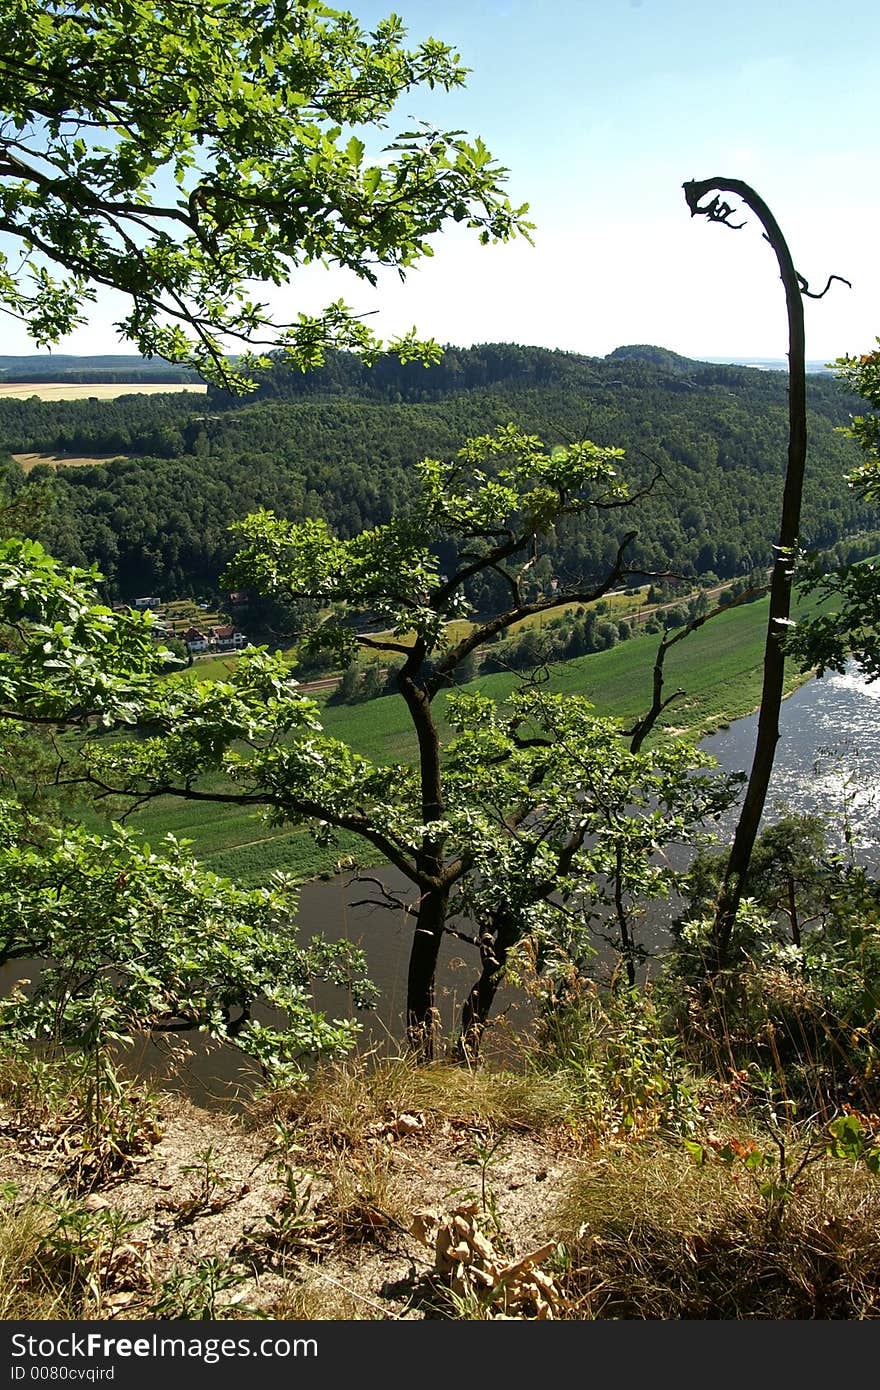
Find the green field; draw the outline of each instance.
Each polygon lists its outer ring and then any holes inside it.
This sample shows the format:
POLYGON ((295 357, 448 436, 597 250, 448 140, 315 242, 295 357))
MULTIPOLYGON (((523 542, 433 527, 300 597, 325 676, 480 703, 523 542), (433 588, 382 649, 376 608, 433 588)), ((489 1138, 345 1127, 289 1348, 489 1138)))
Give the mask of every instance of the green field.
MULTIPOLYGON (((768 602, 764 599, 723 613, 671 649, 666 661, 667 693, 680 687, 687 693, 667 710, 653 737, 682 737, 696 741, 718 727, 753 711, 759 703, 768 602)), ((356 852, 365 863, 368 853, 355 836, 341 836, 335 851, 318 850, 307 831, 268 826, 259 810, 162 799, 139 811, 129 822, 143 830, 153 844, 166 831, 192 841, 197 855, 207 866, 244 884, 262 883, 273 870, 284 869, 304 878, 332 872, 338 859, 356 852)), ((651 672, 659 638, 641 635, 611 649, 553 667, 550 689, 588 696, 600 714, 619 717, 625 724, 645 711, 650 702, 651 672)), ((323 696, 325 729, 372 759, 380 762, 415 759, 415 742, 402 700, 390 695, 361 705, 327 705, 323 696)), ((474 684, 497 700, 504 700, 519 682, 513 674, 484 676, 474 684)), ((223 660, 195 667, 197 675, 223 675, 223 660)), ((446 696, 441 694, 436 704, 443 734, 449 732, 444 717, 446 696)), ((787 678, 788 693, 802 680, 793 670, 787 678)))

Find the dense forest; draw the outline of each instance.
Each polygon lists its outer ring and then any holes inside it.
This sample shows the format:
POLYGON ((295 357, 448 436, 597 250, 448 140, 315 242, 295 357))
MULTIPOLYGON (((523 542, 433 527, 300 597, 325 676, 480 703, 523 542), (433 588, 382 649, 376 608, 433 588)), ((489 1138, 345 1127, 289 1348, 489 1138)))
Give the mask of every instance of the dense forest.
MULTIPOLYGON (((34 453, 102 459, 93 466, 59 467, 38 464, 26 474, 11 460, 5 464, 6 486, 18 494, 38 486, 44 501, 40 538, 54 554, 71 563, 98 563, 112 596, 127 599, 149 591, 169 598, 213 590, 233 550, 228 524, 261 507, 283 515, 324 517, 344 538, 393 516, 411 496, 414 462, 427 455, 451 456, 467 438, 510 422, 551 442, 581 438, 627 450, 623 470, 633 491, 657 479, 626 524, 639 530, 628 563, 649 570, 728 578, 769 563, 772 526, 786 449, 786 380, 783 373, 701 363, 653 346, 622 347, 602 359, 505 343, 448 350, 432 368, 383 356, 372 368, 350 353, 331 353, 323 370, 306 374, 279 362, 263 375, 254 395, 242 398, 212 387, 208 397, 125 397, 110 401, 41 402, 34 399, 0 401, 0 446, 10 454, 34 453)), ((826 547, 875 523, 875 514, 842 480, 855 461, 855 446, 837 431, 850 422, 855 402, 832 377, 809 377, 810 476, 802 535, 806 548, 826 547)), ((619 539, 619 519, 612 513, 592 517, 589 525, 560 525, 537 560, 532 580, 545 585, 555 573, 593 575, 613 558, 619 539)))

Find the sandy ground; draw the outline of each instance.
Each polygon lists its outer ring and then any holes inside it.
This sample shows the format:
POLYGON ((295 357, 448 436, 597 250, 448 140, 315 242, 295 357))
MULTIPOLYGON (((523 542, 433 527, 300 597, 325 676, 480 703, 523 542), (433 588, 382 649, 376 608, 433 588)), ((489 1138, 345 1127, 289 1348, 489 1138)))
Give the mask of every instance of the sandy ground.
MULTIPOLYGON (((414 1214, 431 1208, 440 1220, 471 1200, 479 1207, 483 1224, 506 1261, 514 1261, 551 1241, 554 1208, 580 1163, 573 1153, 521 1132, 504 1135, 487 1170, 484 1195, 474 1147, 488 1136, 474 1125, 392 1113, 353 1147, 326 1143, 323 1155, 288 1129, 284 1165, 279 1167, 278 1134, 273 1124, 198 1106, 184 1096, 161 1096, 154 1131, 126 1170, 79 1193, 79 1200, 92 1212, 121 1211, 134 1223, 123 1236, 122 1251, 108 1277, 103 1317, 148 1318, 182 1316, 173 1305, 157 1313, 157 1299, 214 1259, 234 1276, 229 1287, 218 1292, 215 1316, 330 1319, 419 1319, 437 1315, 425 1302, 435 1264, 435 1249, 412 1233, 414 1214), (291 1190, 303 1209, 282 1242, 277 1239, 278 1219, 291 1210, 291 1190), (483 1195, 494 1216, 484 1221, 483 1195)), ((0 1182, 16 1182, 21 1195, 58 1197, 75 1154, 60 1134, 25 1135, 0 1111, 0 1182)))

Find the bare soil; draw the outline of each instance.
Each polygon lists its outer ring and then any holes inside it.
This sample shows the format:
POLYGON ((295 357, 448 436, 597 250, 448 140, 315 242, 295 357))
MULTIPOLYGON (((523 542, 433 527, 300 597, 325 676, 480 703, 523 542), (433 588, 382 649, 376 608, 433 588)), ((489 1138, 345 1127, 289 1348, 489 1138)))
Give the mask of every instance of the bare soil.
MULTIPOLYGON (((146 1318, 181 1316, 172 1309, 157 1313, 157 1296, 177 1279, 217 1260, 235 1279, 218 1297, 215 1317, 418 1319, 439 1316, 431 1298, 435 1251, 413 1233, 413 1216, 428 1209, 437 1220, 470 1204, 509 1263, 551 1242, 553 1210, 580 1163, 569 1142, 525 1133, 505 1133, 486 1169, 484 1188, 474 1149, 488 1134, 478 1126, 425 1116, 390 1113, 351 1148, 325 1142, 321 1153, 307 1134, 287 1133, 286 1175, 302 1202, 302 1212, 281 1242, 276 1225, 291 1200, 279 1162, 278 1135, 273 1122, 200 1107, 184 1096, 162 1095, 150 1139, 121 1172, 79 1194, 88 1211, 119 1210, 136 1223, 125 1237, 128 1259, 121 1276, 109 1281, 101 1317, 146 1318)), ((22 1196, 56 1197, 64 1190, 74 1153, 62 1134, 24 1135, 0 1116, 0 1182, 15 1182, 22 1196)))

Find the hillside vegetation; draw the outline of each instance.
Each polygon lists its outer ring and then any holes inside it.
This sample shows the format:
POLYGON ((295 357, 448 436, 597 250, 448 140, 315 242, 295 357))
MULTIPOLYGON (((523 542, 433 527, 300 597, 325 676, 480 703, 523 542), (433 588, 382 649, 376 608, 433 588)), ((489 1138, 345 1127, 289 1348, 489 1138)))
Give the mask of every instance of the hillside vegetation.
MULTIPOLYGON (((26 479, 13 461, 5 466, 7 488, 41 487, 51 499, 39 536, 51 551, 70 563, 98 563, 113 597, 129 598, 149 592, 172 598, 213 588, 232 551, 228 523, 264 506, 284 516, 322 516, 344 537, 396 515, 411 496, 413 462, 425 456, 450 456, 467 438, 512 421, 549 442, 586 438, 627 450, 623 470, 634 491, 658 475, 649 495, 626 517, 639 534, 628 553, 633 566, 726 578, 768 563, 786 448, 786 380, 782 373, 693 362, 657 348, 620 349, 603 359, 504 344, 447 351, 435 368, 383 358, 370 370, 349 354, 332 354, 324 370, 305 375, 278 364, 250 398, 235 398, 212 388, 207 401, 179 396, 94 402, 0 401, 0 447, 12 452, 111 456, 107 463, 75 470, 31 468, 26 479)), ((872 523, 874 511, 847 489, 842 476, 855 465, 856 447, 836 431, 850 420, 854 402, 833 379, 818 374, 809 378, 810 430, 809 484, 802 537, 806 547, 825 547, 872 523)), ((612 512, 576 526, 561 524, 538 558, 534 578, 548 584, 553 573, 599 573, 616 551, 621 521, 612 512)))
MULTIPOLYGON (((877 885, 851 856, 830 851, 820 818, 793 814, 764 834, 726 969, 712 965, 710 912, 722 860, 709 848, 685 875, 673 870, 666 844, 702 842, 692 827, 729 801, 723 789, 701 791, 688 743, 757 705, 767 601, 732 606, 668 651, 667 688, 685 692, 656 719, 645 746, 618 757, 616 726, 594 724, 593 712, 626 721, 646 711, 658 634, 610 618, 636 591, 610 559, 620 540, 616 522, 552 529, 527 470, 503 473, 497 490, 526 540, 514 542, 516 613, 546 618, 557 596, 565 614, 524 630, 537 644, 583 637, 601 602, 610 645, 526 676, 504 669, 446 689, 444 624, 426 622, 425 575, 443 618, 444 545, 469 581, 470 536, 451 546, 456 524, 496 536, 450 466, 418 525, 380 533, 400 540, 378 575, 403 606, 375 602, 378 551, 351 549, 319 528, 294 532, 293 578, 303 536, 319 539, 311 617, 327 602, 322 580, 348 572, 355 600, 336 601, 340 658, 362 612, 429 652, 418 689, 436 694, 437 752, 451 795, 428 827, 412 768, 421 727, 390 697, 349 704, 320 695, 321 733, 304 714, 286 657, 260 653, 171 675, 138 613, 112 612, 30 541, 8 541, 6 684, 12 706, 62 729, 51 747, 25 746, 12 723, 5 749, 11 783, 38 753, 63 788, 64 759, 90 730, 81 768, 126 805, 157 795, 120 830, 59 804, 5 806, 7 964, 59 960, 2 1001, 7 1064, 0 1088, 0 1313, 7 1318, 280 1319, 874 1318, 878 1316, 877 885), (485 854, 442 924, 476 922, 483 975, 502 972, 529 1000, 522 1033, 499 1011, 478 1064, 473 1023, 408 1056, 351 1051, 351 1025, 308 1012, 317 980, 348 988, 358 1008, 373 1000, 360 952, 346 941, 300 943, 290 931, 292 891, 271 869, 315 874, 361 843, 361 860, 432 832, 485 854), (228 1065, 223 1108, 211 1114, 131 1076, 142 1037, 190 1036, 170 1057, 172 1085, 185 1085, 183 1059, 228 1065), (647 985, 636 983, 633 929, 647 900, 676 891, 669 947, 647 985), (590 927, 603 905, 616 909, 618 965, 607 991, 595 981, 590 927), (565 605, 569 576, 605 566, 607 587, 565 605), (392 837, 345 840, 371 803, 392 837), (236 880, 216 879, 160 837, 168 829, 193 840, 200 861, 236 880), (559 884, 580 851, 578 878, 559 884), (276 1008, 266 1025, 252 1006, 276 1008)), ((156 407, 164 438, 191 430, 190 455, 130 458, 90 468, 7 472, 13 495, 51 500, 39 524, 107 567, 113 591, 212 589, 211 569, 191 569, 180 509, 199 498, 215 564, 226 545, 223 476, 259 482, 253 456, 228 448, 237 430, 282 455, 342 423, 375 461, 382 419, 400 424, 378 472, 332 460, 265 464, 265 478, 314 482, 298 506, 350 532, 342 511, 372 481, 369 520, 387 515, 380 477, 407 502, 406 425, 461 425, 487 401, 549 411, 544 389, 440 393, 439 400, 285 399, 285 377, 243 407, 216 399, 213 419, 156 407), (162 491, 149 563, 135 540, 154 522, 145 491, 119 510, 115 482, 169 482, 165 467, 188 477, 191 492, 162 491), (176 546, 176 568, 162 575, 164 548, 176 546)), ((642 599, 650 627, 660 604, 707 603, 720 578, 762 567, 781 465, 780 402, 693 380, 700 369, 656 348, 614 355, 603 429, 627 398, 628 475, 635 488, 659 470, 632 442, 650 432, 664 463, 639 515, 641 562, 696 577, 682 589, 656 577, 642 599), (677 432, 654 437, 681 389, 696 402, 677 432), (681 440, 700 444, 689 467, 681 440)), ((564 515, 579 458, 552 447, 532 467, 556 479, 554 519, 564 515)), ((837 509, 822 497, 824 544, 874 521, 845 495, 837 509)), ((602 481, 595 508, 616 496, 616 454, 588 461, 602 481)), ((813 434, 841 450, 832 396, 813 434)), ((489 583, 458 611, 479 618, 495 598, 489 583)), ((578 392, 559 386, 553 400, 575 410, 578 392)), ((142 401, 128 413, 145 430, 151 411, 142 401)))

